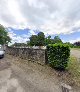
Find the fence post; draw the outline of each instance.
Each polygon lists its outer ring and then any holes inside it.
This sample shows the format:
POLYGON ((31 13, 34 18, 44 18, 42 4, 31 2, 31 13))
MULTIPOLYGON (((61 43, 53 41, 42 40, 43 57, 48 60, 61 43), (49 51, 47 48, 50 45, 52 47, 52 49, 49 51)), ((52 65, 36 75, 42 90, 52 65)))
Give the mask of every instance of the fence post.
POLYGON ((72 90, 71 86, 65 84, 61 84, 62 92, 72 92, 72 90))

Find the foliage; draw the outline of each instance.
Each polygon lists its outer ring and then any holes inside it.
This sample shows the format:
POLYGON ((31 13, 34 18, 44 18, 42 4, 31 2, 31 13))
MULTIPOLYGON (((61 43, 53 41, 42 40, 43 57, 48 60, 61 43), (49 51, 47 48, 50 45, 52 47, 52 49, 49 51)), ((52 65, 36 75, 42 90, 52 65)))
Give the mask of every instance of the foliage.
POLYGON ((80 48, 80 41, 79 41, 77 42, 76 42, 72 45, 74 45, 74 48, 80 48))
POLYGON ((30 45, 33 46, 44 46, 45 44, 45 36, 43 32, 39 32, 38 35, 32 35, 30 38, 30 45))
POLYGON ((73 46, 73 48, 80 48, 80 46, 73 46))
POLYGON ((44 46, 45 44, 45 36, 43 32, 39 32, 38 34, 37 45, 38 46, 44 46))
POLYGON ((62 41, 59 36, 55 36, 54 39, 51 39, 51 38, 50 34, 49 36, 45 38, 45 36, 43 32, 40 32, 36 35, 32 35, 30 38, 30 43, 29 41, 30 44, 28 45, 33 46, 45 46, 46 45, 47 46, 49 44, 62 43, 62 41))
POLYGON ((76 42, 73 44, 76 46, 80 46, 80 41, 76 42))
POLYGON ((53 41, 54 45, 56 43, 62 43, 62 41, 59 36, 55 36, 54 39, 54 43, 53 41))
POLYGON ((52 43, 51 36, 49 36, 45 38, 45 45, 51 44, 52 43))
POLYGON ((27 41, 27 46, 30 46, 30 41, 27 41))
POLYGON ((70 50, 68 45, 62 44, 58 43, 60 44, 51 44, 47 46, 48 58, 48 63, 49 63, 51 67, 53 67, 57 69, 60 69, 61 70, 66 68, 68 64, 70 54, 70 50))
POLYGON ((37 43, 37 39, 38 39, 37 35, 32 35, 30 38, 30 45, 33 46, 35 45, 36 47, 37 43))
POLYGON ((59 36, 55 36, 54 39, 51 39, 51 36, 47 36, 49 37, 45 38, 45 45, 58 43, 62 43, 62 41, 59 36))
POLYGON ((16 42, 12 45, 10 46, 13 47, 26 47, 28 45, 24 43, 16 43, 16 42))
POLYGON ((69 42, 65 42, 67 43, 63 43, 65 44, 72 48, 73 48, 73 44, 69 42))
POLYGON ((0 27, 0 44, 7 44, 11 41, 10 37, 9 37, 7 32, 3 26, 1 24, 0 27))

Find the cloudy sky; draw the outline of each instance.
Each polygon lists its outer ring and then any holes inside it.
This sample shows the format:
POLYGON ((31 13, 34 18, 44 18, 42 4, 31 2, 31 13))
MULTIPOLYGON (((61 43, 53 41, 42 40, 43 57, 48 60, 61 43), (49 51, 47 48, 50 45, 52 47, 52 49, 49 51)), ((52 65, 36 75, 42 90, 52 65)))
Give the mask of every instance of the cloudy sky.
POLYGON ((44 32, 46 36, 51 35, 52 37, 52 39, 55 35, 59 35, 61 39, 65 42, 68 41, 74 43, 72 42, 79 41, 80 39, 80 0, 0 0, 0 24, 4 25, 8 30, 9 34, 12 39, 12 42, 26 42, 32 34, 36 34, 40 31, 44 32))

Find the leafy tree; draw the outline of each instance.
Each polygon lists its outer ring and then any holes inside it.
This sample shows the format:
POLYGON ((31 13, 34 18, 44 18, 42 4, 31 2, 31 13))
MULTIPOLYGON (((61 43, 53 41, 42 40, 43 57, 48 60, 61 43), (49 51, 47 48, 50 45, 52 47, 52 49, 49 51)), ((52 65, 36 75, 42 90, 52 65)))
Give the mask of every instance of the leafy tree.
POLYGON ((58 37, 60 36, 55 36, 53 41, 55 41, 52 43, 62 43, 62 40, 58 37))
POLYGON ((75 41, 74 46, 80 46, 80 41, 76 42, 75 41))
POLYGON ((51 39, 51 36, 47 36, 49 37, 45 38, 45 45, 58 43, 62 43, 62 40, 58 37, 60 36, 55 36, 54 39, 51 39))
POLYGON ((30 46, 30 41, 27 41, 27 46, 30 46))
POLYGON ((30 45, 32 46, 36 46, 37 44, 37 37, 38 39, 37 35, 32 35, 30 38, 30 45))
POLYGON ((67 43, 63 43, 65 44, 72 48, 73 48, 73 44, 69 42, 65 42, 67 43))
POLYGON ((35 46, 44 46, 49 44, 62 43, 61 38, 60 40, 59 36, 55 36, 54 39, 51 39, 51 38, 50 34, 49 36, 45 38, 45 36, 43 32, 39 32, 37 35, 33 35, 30 37, 30 41, 28 45, 35 46))
POLYGON ((39 32, 38 34, 37 45, 38 46, 44 46, 45 44, 45 36, 43 32, 39 32))
POLYGON ((1 25, 0 26, 0 44, 4 45, 2 44, 8 44, 11 40, 9 36, 8 37, 8 33, 5 28, 1 25))
POLYGON ((51 36, 47 36, 49 37, 45 38, 45 45, 51 44, 52 42, 51 36))
POLYGON ((30 45, 33 46, 44 46, 45 44, 45 36, 43 32, 40 32, 36 35, 32 35, 30 38, 30 45))

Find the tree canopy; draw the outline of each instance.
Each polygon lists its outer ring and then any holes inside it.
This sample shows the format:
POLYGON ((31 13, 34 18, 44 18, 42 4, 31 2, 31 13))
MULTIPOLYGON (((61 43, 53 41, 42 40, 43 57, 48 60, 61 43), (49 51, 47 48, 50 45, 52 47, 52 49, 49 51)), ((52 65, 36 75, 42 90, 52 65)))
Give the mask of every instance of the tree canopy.
POLYGON ((45 45, 51 44, 52 42, 50 34, 49 36, 45 38, 45 45))
POLYGON ((53 38, 52 40, 50 35, 47 37, 46 38, 43 32, 40 32, 36 35, 32 35, 30 38, 30 43, 28 40, 29 45, 32 46, 44 46, 49 44, 62 43, 62 41, 59 36, 55 36, 54 39, 53 38))
POLYGON ((80 41, 76 42, 75 41, 74 46, 80 46, 80 41))
POLYGON ((38 46, 44 46, 45 44, 45 36, 43 32, 39 32, 38 34, 37 43, 38 46))
POLYGON ((11 40, 9 36, 8 37, 8 33, 5 28, 1 25, 0 26, 0 44, 4 45, 2 44, 8 44, 11 40))
POLYGON ((30 45, 33 46, 44 46, 45 44, 45 36, 43 32, 40 32, 36 35, 32 35, 30 38, 30 45))
POLYGON ((62 41, 59 36, 55 36, 54 39, 54 43, 62 43, 62 41))
POLYGON ((30 45, 33 46, 35 45, 36 47, 37 43, 37 35, 32 35, 30 38, 30 45))

